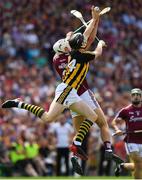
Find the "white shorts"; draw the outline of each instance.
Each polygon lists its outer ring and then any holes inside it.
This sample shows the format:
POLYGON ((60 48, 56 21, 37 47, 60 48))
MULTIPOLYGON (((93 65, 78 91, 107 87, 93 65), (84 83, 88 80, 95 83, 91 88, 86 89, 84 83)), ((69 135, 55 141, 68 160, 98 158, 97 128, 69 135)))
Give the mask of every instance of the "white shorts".
POLYGON ((78 102, 82 100, 78 94, 77 95, 77 90, 73 88, 72 88, 66 84, 64 83, 62 83, 58 85, 55 91, 55 99, 58 103, 63 104, 63 106, 67 107, 68 108, 74 103, 78 102))
MULTIPOLYGON (((94 110, 97 108, 101 108, 100 107, 95 97, 93 92, 89 89, 87 90, 82 94, 79 96, 81 99, 82 100, 94 110)), ((75 112, 71 111, 71 114, 72 118, 77 117, 75 116, 79 116, 79 114, 75 112)))
POLYGON ((133 152, 139 152, 137 153, 141 156, 139 157, 142 157, 142 144, 130 143, 125 143, 125 146, 126 152, 128 155, 133 152))

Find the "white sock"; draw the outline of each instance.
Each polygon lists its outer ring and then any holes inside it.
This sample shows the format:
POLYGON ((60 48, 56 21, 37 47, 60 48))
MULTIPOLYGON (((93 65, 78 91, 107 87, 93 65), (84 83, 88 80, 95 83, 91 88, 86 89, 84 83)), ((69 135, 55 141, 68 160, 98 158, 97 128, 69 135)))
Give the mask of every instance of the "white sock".
POLYGON ((77 141, 74 141, 74 144, 80 146, 81 146, 81 142, 77 141))
POLYGON ((19 102, 18 104, 18 108, 21 108, 22 102, 19 102))

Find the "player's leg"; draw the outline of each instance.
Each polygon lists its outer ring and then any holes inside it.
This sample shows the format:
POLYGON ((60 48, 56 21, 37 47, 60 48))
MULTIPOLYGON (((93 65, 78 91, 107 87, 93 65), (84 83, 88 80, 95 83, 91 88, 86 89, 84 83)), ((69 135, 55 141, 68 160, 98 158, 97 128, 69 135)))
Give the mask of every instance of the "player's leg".
POLYGON ((78 132, 81 124, 85 119, 84 116, 78 115, 74 117, 72 117, 73 125, 74 129, 76 133, 78 132))
POLYGON ((125 170, 130 171, 134 171, 135 170, 135 166, 134 163, 120 163, 122 164, 118 164, 115 170, 115 176, 120 176, 122 172, 123 171, 125 170))
MULTIPOLYGON (((100 129, 102 141, 104 142, 105 151, 105 155, 107 159, 111 159, 112 158, 111 139, 109 128, 104 114, 101 108, 99 107, 94 110, 98 117, 96 121, 94 121, 99 127, 100 129)), ((80 116, 74 119, 75 124, 78 131, 77 135, 76 133, 75 141, 79 141, 78 140, 79 137, 81 144, 83 141, 83 140, 85 137, 87 133, 83 136, 83 131, 81 131, 83 126, 84 129, 84 124, 88 123, 90 121, 86 120, 83 121, 84 118, 80 116), (81 122, 81 127, 80 125, 81 122)), ((89 129, 91 127, 90 125, 89 129)))
POLYGON ((126 169, 127 170, 134 171, 135 167, 134 163, 130 162, 132 163, 123 163, 121 164, 122 168, 126 169))
MULTIPOLYGON (((94 110, 95 112, 98 116, 98 119, 94 122, 99 126, 101 133, 101 137, 103 142, 108 141, 110 141, 110 133, 108 125, 104 114, 101 108, 97 108, 94 110)), ((81 124, 85 119, 84 116, 82 116, 78 115, 78 116, 73 117, 73 126, 76 131, 77 132, 78 132, 81 124)))
POLYGON ((46 122, 48 122, 55 121, 58 115, 60 115, 64 109, 63 103, 56 102, 59 97, 62 100, 64 100, 66 96, 65 95, 69 93, 71 88, 66 86, 64 83, 62 83, 58 85, 55 92, 55 97, 53 101, 50 106, 49 111, 47 112, 42 108, 38 106, 31 104, 23 102, 22 101, 18 99, 10 100, 7 101, 2 104, 2 108, 11 108, 15 107, 17 108, 24 109, 32 113, 36 116, 40 118, 42 120, 46 122))
POLYGON ((111 138, 108 124, 105 116, 104 113, 101 108, 95 97, 94 93, 90 90, 88 90, 88 92, 87 90, 85 94, 84 92, 84 96, 82 96, 86 103, 93 109, 94 109, 95 113, 99 116, 98 117, 95 123, 99 126, 101 133, 101 137, 103 142, 111 141, 111 138))
POLYGON ((58 116, 59 115, 61 114, 65 107, 63 104, 63 103, 68 95, 72 89, 71 87, 66 85, 67 84, 62 83, 58 85, 55 92, 55 97, 53 101, 50 106, 49 111, 47 112, 42 108, 38 106, 23 102, 18 99, 13 100, 9 100, 5 102, 2 104, 2 108, 11 108, 15 107, 17 108, 24 109, 32 113, 44 121, 47 122, 55 121, 58 116), (59 99, 59 103, 58 101, 59 99))
MULTIPOLYGON (((74 129, 76 133, 79 131, 81 123, 86 119, 84 117, 80 115, 75 112, 73 112, 71 111, 72 118, 73 124, 74 129)), ((73 169, 77 174, 82 175, 84 174, 81 166, 78 160, 78 158, 73 152, 71 159, 71 161, 73 169)))
POLYGON ((127 170, 128 171, 134 171, 135 169, 135 164, 133 163, 120 163, 122 164, 117 164, 116 168, 115 169, 115 176, 120 176, 122 172, 123 171, 127 170))
POLYGON ((60 115, 64 109, 63 105, 56 102, 56 100, 54 99, 50 106, 48 113, 47 111, 46 111, 42 108, 38 106, 21 101, 18 99, 14 100, 9 100, 4 103, 3 102, 2 108, 11 108, 15 107, 17 108, 24 109, 32 113, 36 116, 38 117, 45 122, 48 122, 55 121, 59 114, 60 115))
POLYGON ((46 112, 41 116, 41 120, 43 120, 45 122, 49 123, 53 121, 56 121, 58 117, 63 111, 65 109, 63 105, 58 103, 58 101, 57 103, 55 99, 54 99, 51 104, 48 112, 46 112))
MULTIPOLYGON (((95 97, 93 92, 90 90, 88 90, 86 94, 86 95, 88 94, 87 98, 86 99, 88 103, 89 105, 90 103, 90 107, 92 107, 97 115, 98 117, 95 123, 99 126, 101 134, 102 141, 104 142, 105 151, 105 155, 106 159, 111 159, 113 154, 112 155, 111 142, 111 137, 109 127, 105 116, 103 111, 102 110, 95 97)), ((113 160, 117 161, 117 157, 115 156, 116 158, 113 160)))
POLYGON ((69 106, 69 108, 73 111, 78 112, 76 113, 80 114, 85 117, 86 120, 81 123, 79 131, 74 139, 74 143, 73 144, 70 148, 70 149, 73 153, 79 157, 84 160, 87 160, 88 158, 86 154, 82 149, 81 146, 84 138, 88 132, 90 128, 93 124, 93 121, 96 121, 97 117, 96 113, 84 102, 83 102, 80 97, 80 101, 76 102, 69 106))
POLYGON ((142 157, 141 157, 139 152, 133 152, 131 153, 130 154, 130 158, 133 160, 135 169, 134 170, 134 177, 137 179, 142 179, 142 170, 141 172, 142 168, 142 157))
POLYGON ((134 165, 134 176, 137 180, 138 177, 138 179, 142 179, 142 171, 138 171, 141 169, 142 169, 142 146, 141 144, 131 143, 127 143, 125 144, 126 152, 129 156, 132 161, 133 161, 134 165))
POLYGON ((99 126, 101 135, 101 138, 104 144, 105 149, 105 153, 106 159, 111 159, 112 157, 111 158, 112 153, 111 155, 112 151, 111 142, 111 137, 109 127, 105 116, 101 108, 99 107, 95 109, 96 114, 98 115, 98 119, 96 120, 96 124, 99 126))
POLYGON ((77 145, 81 145, 82 141, 83 140, 85 135, 86 135, 90 128, 97 119, 98 118, 97 114, 92 110, 94 109, 90 109, 92 108, 88 106, 85 102, 81 100, 81 101, 75 103, 70 106, 69 108, 73 111, 78 112, 76 113, 83 115, 86 120, 82 122, 79 130, 79 131, 83 132, 78 136, 78 139, 80 139, 80 144, 77 145))
MULTIPOLYGON (((88 120, 85 120, 84 116, 81 116, 74 112, 71 112, 73 119, 73 123, 74 129, 75 129, 77 133, 74 139, 75 140, 74 143, 79 142, 77 141, 81 142, 81 145, 87 133, 86 131, 84 134, 84 130, 86 127, 87 124, 88 126, 88 120), (85 128, 84 126, 85 124, 85 128)), ((106 134, 108 135, 105 139, 105 137, 103 138, 104 144, 109 141, 110 135, 107 134, 109 134, 108 127, 108 126, 105 120, 104 115, 101 109, 99 107, 95 109, 96 114, 98 114, 98 117, 102 120, 99 120, 99 122, 97 118, 96 122, 98 121, 102 136, 106 136, 106 134), (101 132, 103 131, 105 131, 105 132, 101 132)), ((73 167, 74 171, 78 173, 78 174, 82 174, 82 172, 83 172, 81 167, 79 163, 78 164, 78 159, 74 154, 71 159, 71 160, 73 167)), ((74 145, 72 145, 71 148, 71 152, 72 150, 72 146, 74 147, 74 145)), ((78 148, 80 147, 78 146, 77 146, 78 148)), ((79 156, 80 158, 80 153, 79 156)))
MULTIPOLYGON (((77 132, 75 139, 74 137, 74 142, 70 149, 73 152, 81 158, 85 160, 87 159, 87 155, 83 152, 82 153, 82 149, 80 149, 83 141, 90 128, 93 124, 94 121, 95 123, 98 118, 98 115, 85 103, 82 101, 78 101, 80 102, 75 103, 70 106, 70 109, 77 112, 85 117, 85 119, 81 124, 78 133, 77 132)), ((122 163, 124 161, 117 156, 118 155, 113 154, 111 147, 111 142, 109 141, 110 138, 108 125, 104 123, 105 124, 101 126, 103 127, 102 129, 106 128, 107 129, 106 132, 108 133, 108 137, 109 139, 107 139, 108 141, 104 141, 105 151, 105 158, 109 160, 112 159, 116 162, 118 163, 122 163)))
MULTIPOLYGON (((98 119, 94 122, 99 126, 101 133, 101 137, 103 142, 110 141, 110 133, 108 125, 104 114, 101 108, 99 108, 101 107, 97 108, 94 110, 95 112, 98 116, 98 119)), ((78 116, 73 117, 73 126, 77 133, 79 131, 81 123, 86 119, 82 116, 78 115, 78 116)))
MULTIPOLYGON (((103 140, 106 151, 106 158, 111 158, 111 152, 112 154, 111 146, 111 142, 110 144, 111 138, 108 125, 104 114, 96 99, 95 98, 94 94, 89 90, 88 90, 85 92, 80 96, 90 108, 94 110, 98 117, 96 121, 92 121, 94 122, 99 126, 101 134, 102 140, 103 140)), ((77 116, 77 113, 72 112, 72 116, 76 115, 76 116, 73 121, 77 127, 77 129, 79 129, 77 134, 76 135, 75 139, 78 140, 80 139, 81 143, 86 135, 86 133, 83 137, 83 133, 82 126, 84 126, 84 124, 88 123, 88 120, 86 120, 84 121, 80 118, 84 118, 80 116, 77 116), (82 120, 83 122, 82 123, 80 127, 80 124, 82 120)))
POLYGON ((109 128, 106 118, 101 108, 99 107, 100 108, 96 108, 95 111, 98 116, 98 118, 96 122, 96 123, 99 127, 101 131, 101 137, 103 142, 108 141, 112 140, 111 139, 109 128))

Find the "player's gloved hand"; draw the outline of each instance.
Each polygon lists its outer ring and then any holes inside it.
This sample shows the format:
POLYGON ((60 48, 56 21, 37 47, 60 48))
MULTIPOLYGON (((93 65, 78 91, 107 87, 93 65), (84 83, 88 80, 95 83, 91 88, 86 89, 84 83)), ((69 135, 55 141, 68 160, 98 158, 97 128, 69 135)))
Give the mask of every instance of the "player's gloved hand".
POLYGON ((124 135, 124 132, 119 129, 118 130, 117 129, 113 135, 114 136, 119 136, 124 135))
POLYGON ((100 39, 99 44, 103 47, 107 46, 106 45, 105 41, 101 40, 100 39))
POLYGON ((113 157, 113 153, 112 149, 106 149, 105 152, 105 159, 107 160, 111 160, 113 157))
POLYGON ((95 7, 93 6, 91 7, 92 15, 92 19, 96 20, 97 19, 99 18, 100 14, 99 15, 100 11, 99 7, 95 7))

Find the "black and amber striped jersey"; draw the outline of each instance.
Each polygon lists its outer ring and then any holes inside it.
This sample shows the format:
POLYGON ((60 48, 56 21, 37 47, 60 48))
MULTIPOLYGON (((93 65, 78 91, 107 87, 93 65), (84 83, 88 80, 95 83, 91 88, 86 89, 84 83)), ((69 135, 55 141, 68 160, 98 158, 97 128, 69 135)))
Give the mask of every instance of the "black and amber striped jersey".
POLYGON ((64 71, 63 77, 62 78, 63 82, 72 87, 73 88, 77 89, 78 91, 78 89, 82 83, 86 76, 88 71, 89 65, 89 61, 93 60, 95 57, 95 55, 90 52, 86 52, 82 53, 78 51, 73 51, 70 55, 70 59, 68 64, 65 70, 64 71))

